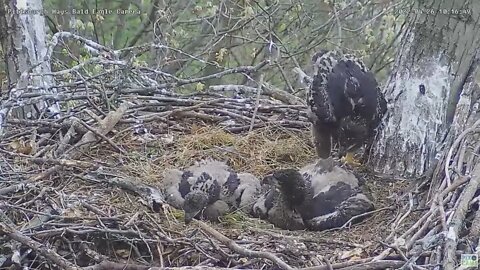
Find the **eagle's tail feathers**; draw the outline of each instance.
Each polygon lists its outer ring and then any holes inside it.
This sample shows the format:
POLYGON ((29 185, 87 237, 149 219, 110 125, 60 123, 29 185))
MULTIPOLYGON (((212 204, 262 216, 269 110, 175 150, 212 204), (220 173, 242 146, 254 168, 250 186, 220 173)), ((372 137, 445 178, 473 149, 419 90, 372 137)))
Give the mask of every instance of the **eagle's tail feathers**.
POLYGON ((332 147, 332 141, 331 132, 326 128, 325 128, 320 125, 316 124, 312 125, 312 130, 315 148, 318 156, 321 158, 327 158, 330 156, 332 147))

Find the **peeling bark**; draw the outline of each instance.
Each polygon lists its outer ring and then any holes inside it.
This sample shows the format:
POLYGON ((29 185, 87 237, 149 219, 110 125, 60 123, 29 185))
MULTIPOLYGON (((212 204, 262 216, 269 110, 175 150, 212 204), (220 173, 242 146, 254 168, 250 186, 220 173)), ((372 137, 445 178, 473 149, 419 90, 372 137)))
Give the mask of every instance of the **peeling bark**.
POLYGON ((385 88, 385 95, 389 104, 389 110, 384 120, 384 125, 379 134, 370 162, 377 171, 402 176, 419 176, 435 163, 445 142, 446 137, 455 116, 460 97, 464 94, 465 84, 475 62, 476 51, 480 40, 480 1, 453 0, 431 1, 421 4, 414 4, 408 15, 409 26, 405 28, 394 69, 385 88))
MULTIPOLYGON (((9 92, 14 91, 27 92, 27 86, 31 86, 43 88, 43 91, 47 92, 53 84, 53 77, 41 75, 50 72, 50 62, 42 60, 46 52, 45 29, 45 19, 42 13, 43 9, 42 0, 20 0, 14 1, 0 0, 0 32, 7 34, 0 35, 0 41, 4 50, 9 83, 11 88, 9 92), (38 74, 37 76, 32 76, 31 73, 38 74)), ((27 106, 12 111, 15 117, 22 118, 29 118, 34 117, 48 105, 40 103, 35 106, 27 106)))

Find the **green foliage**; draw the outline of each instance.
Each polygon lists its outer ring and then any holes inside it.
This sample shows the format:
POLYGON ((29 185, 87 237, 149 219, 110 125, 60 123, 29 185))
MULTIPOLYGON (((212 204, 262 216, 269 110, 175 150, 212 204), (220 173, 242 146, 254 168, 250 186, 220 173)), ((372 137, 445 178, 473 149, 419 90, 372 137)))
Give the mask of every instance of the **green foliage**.
MULTIPOLYGON (((308 71, 311 55, 320 48, 333 49, 341 48, 356 55, 363 56, 368 65, 372 65, 374 71, 383 67, 393 59, 399 28, 405 18, 391 8, 399 1, 389 1, 305 0, 262 0, 258 1, 244 0, 237 1, 203 0, 178 0, 166 5, 160 0, 156 13, 155 24, 150 23, 137 45, 153 42, 164 44, 174 49, 167 52, 158 54, 153 50, 137 56, 134 66, 159 66, 173 72, 176 77, 189 78, 193 76, 202 76, 221 71, 226 68, 244 65, 253 65, 270 57, 268 50, 270 41, 280 48, 280 56, 277 60, 283 71, 276 65, 270 65, 264 69, 266 81, 280 88, 286 84, 285 77, 294 85, 295 79, 291 71, 294 66, 293 56, 303 69, 308 71), (178 53, 184 50, 188 55, 178 53), (206 62, 218 64, 213 66, 206 62)), ((64 30, 70 31, 74 30, 83 36, 115 49, 121 48, 128 44, 148 17, 152 4, 152 0, 144 0, 139 2, 86 0, 78 2, 70 2, 70 7, 62 0, 48 0, 44 2, 45 9, 56 10, 66 9, 89 10, 90 14, 78 15, 52 15, 52 20, 64 30), (116 10, 129 11, 119 15, 116 10)), ((248 81, 244 75, 233 75, 215 83, 241 84, 248 81)), ((84 61, 91 56, 80 48, 80 55, 75 55, 68 65, 84 61)), ((101 66, 86 67, 86 72, 97 74, 101 66)), ((71 58, 71 51, 61 51, 62 57, 71 58)), ((186 86, 193 91, 201 91, 198 86, 186 86)), ((389 72, 387 67, 382 73, 389 72)))

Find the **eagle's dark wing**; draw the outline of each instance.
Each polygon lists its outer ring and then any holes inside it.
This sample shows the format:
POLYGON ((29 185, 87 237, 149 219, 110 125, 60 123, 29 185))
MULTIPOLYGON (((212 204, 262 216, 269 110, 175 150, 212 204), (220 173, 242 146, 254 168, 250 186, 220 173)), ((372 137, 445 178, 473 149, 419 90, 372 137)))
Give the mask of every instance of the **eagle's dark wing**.
POLYGON ((310 188, 303 205, 297 210, 301 214, 305 224, 309 229, 318 231, 342 226, 346 222, 351 218, 355 216, 372 210, 375 207, 368 197, 362 193, 361 182, 357 176, 335 164, 332 160, 321 160, 316 163, 305 166, 300 171, 304 177, 305 181, 309 184, 310 188))
MULTIPOLYGON (((305 221, 306 226, 311 230, 319 231, 326 230, 334 228, 338 228, 344 225, 354 217, 364 214, 373 210, 374 209, 374 205, 368 197, 361 193, 357 193, 344 201, 332 212, 328 214, 320 216, 317 216, 309 220, 305 221)), ((355 223, 360 221, 364 219, 365 217, 362 218, 358 218, 351 222, 355 223)))
POLYGON ((350 172, 334 164, 333 161, 323 160, 306 166, 299 170, 309 187, 307 190, 309 194, 305 196, 305 200, 304 203, 299 211, 304 219, 305 220, 309 220, 315 217, 326 215, 332 213, 339 205, 357 192, 359 184, 357 177, 350 172))
POLYGON ((345 95, 352 107, 352 113, 341 120, 338 134, 341 156, 348 151, 351 151, 364 145, 367 145, 365 154, 368 154, 370 146, 373 142, 375 135, 375 131, 387 109, 386 105, 386 101, 380 89, 373 73, 369 71, 361 61, 350 56, 347 60, 339 61, 339 68, 344 64, 348 76, 344 91, 345 95), (348 82, 354 81, 353 84, 348 82))
POLYGON ((317 154, 320 158, 326 158, 330 156, 332 145, 332 136, 335 131, 335 124, 337 120, 335 113, 335 108, 327 88, 328 77, 337 62, 336 52, 323 50, 317 53, 311 58, 315 68, 312 84, 311 82, 307 96, 308 112, 310 120, 313 124, 312 129, 312 133, 317 154))
POLYGON ((368 70, 363 62, 351 55, 341 55, 337 52, 323 50, 313 56, 314 67, 315 71, 307 98, 307 102, 310 110, 309 117, 313 124, 313 134, 318 155, 323 158, 330 156, 332 141, 333 137, 339 144, 341 152, 354 149, 373 140, 374 132, 386 110, 386 102, 379 88, 374 75, 368 70))
POLYGON ((307 103, 315 121, 322 123, 333 123, 337 121, 334 110, 334 105, 332 104, 330 95, 327 88, 328 79, 327 78, 336 64, 337 64, 337 57, 334 51, 327 52, 321 51, 313 56, 312 60, 314 63, 314 73, 313 80, 309 88, 307 95, 307 103))

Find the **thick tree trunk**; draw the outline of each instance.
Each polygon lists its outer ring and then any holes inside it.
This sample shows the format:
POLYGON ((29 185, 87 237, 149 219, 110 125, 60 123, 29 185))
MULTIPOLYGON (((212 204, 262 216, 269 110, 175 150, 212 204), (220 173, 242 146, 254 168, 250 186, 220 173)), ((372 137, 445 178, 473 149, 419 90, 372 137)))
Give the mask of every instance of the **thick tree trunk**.
POLYGON ((437 1, 430 0, 423 4, 416 4, 408 11, 407 20, 409 24, 403 35, 395 66, 385 89, 385 94, 389 104, 389 110, 372 151, 373 155, 370 161, 377 171, 403 176, 419 176, 434 164, 446 142, 446 138, 452 124, 460 97, 464 92, 466 80, 471 73, 480 39, 480 1, 448 0, 437 1))
MULTIPOLYGON (((53 80, 51 76, 31 76, 30 73, 39 74, 50 73, 50 65, 49 61, 44 61, 46 51, 45 34, 45 19, 42 13, 43 9, 42 0, 28 0, 18 1, 0 0, 0 32, 3 33, 0 37, 0 41, 3 48, 7 69, 10 91, 18 91, 15 95, 28 92, 27 86, 31 86, 42 89, 45 93, 53 84, 53 80)), ((41 103, 34 106, 26 106, 13 110, 14 116, 20 118, 29 118, 34 117, 46 108, 46 104, 41 103)))

